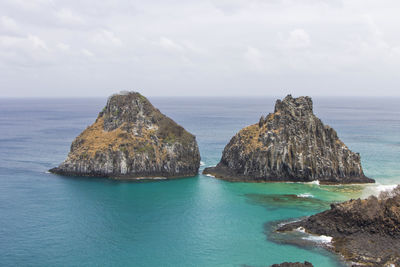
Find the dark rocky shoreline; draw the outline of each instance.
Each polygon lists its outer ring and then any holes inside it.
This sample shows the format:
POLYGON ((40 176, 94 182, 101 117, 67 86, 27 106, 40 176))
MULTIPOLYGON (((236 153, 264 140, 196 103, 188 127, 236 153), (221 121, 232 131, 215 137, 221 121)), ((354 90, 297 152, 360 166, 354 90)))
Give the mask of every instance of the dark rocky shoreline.
POLYGON ((274 264, 269 267, 314 267, 312 266, 314 265, 309 262, 305 261, 304 263, 296 262, 286 262, 279 264, 274 264))
MULTIPOLYGON (((250 180, 248 176, 236 173, 227 167, 221 164, 221 165, 213 167, 208 167, 203 170, 202 174, 206 175, 210 175, 216 178, 232 182, 249 182, 254 183, 283 182, 292 182, 309 183, 315 181, 303 178, 294 178, 272 177, 267 178, 263 177, 251 177, 250 180)), ((347 180, 340 182, 325 180, 324 179, 318 180, 319 184, 326 185, 349 184, 358 184, 373 183, 374 180, 364 176, 362 177, 352 177, 351 180, 347 180)))
POLYGON ((277 231, 282 233, 294 231, 298 229, 304 229, 304 231, 311 234, 329 236, 333 238, 330 246, 323 246, 342 256, 347 262, 351 262, 355 266, 390 266, 391 263, 395 266, 400 266, 400 185, 390 193, 386 192, 382 193, 379 198, 372 196, 364 200, 359 199, 331 205, 331 209, 311 216, 302 220, 286 224, 278 228, 277 231))
POLYGON ((76 172, 70 172, 62 170, 56 167, 49 170, 50 173, 66 176, 77 177, 75 176, 90 177, 107 178, 109 179, 123 181, 135 181, 158 180, 171 180, 176 179, 193 177, 198 174, 191 173, 186 175, 183 174, 174 176, 168 173, 136 173, 133 175, 110 174, 105 174, 100 172, 98 173, 81 174, 76 172))

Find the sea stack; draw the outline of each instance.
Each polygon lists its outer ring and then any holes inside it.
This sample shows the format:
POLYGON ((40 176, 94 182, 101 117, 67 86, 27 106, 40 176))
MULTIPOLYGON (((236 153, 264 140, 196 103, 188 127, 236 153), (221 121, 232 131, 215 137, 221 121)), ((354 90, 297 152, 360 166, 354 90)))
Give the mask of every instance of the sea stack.
POLYGON ((104 108, 99 114, 95 122, 83 131, 73 142, 66 160, 57 167, 50 170, 50 172, 63 175, 84 176, 98 176, 124 179, 153 178, 158 179, 162 177, 166 178, 185 177, 197 175, 200 163, 200 155, 195 136, 191 134, 171 119, 163 114, 151 104, 147 98, 136 92, 124 92, 124 93, 112 95, 104 108))
MULTIPOLYGON (((352 266, 400 266, 400 185, 390 192, 385 191, 378 197, 372 196, 367 199, 359 199, 331 205, 331 209, 298 221, 281 226, 277 232, 283 232, 301 229, 310 234, 328 236, 333 237, 331 246, 326 247, 342 255, 346 261, 354 263, 352 266)), ((299 241, 296 235, 294 242, 299 241)))
POLYGON ((322 183, 371 183, 375 180, 365 177, 360 160, 360 155, 351 151, 339 138, 335 130, 327 125, 323 124, 321 120, 314 115, 312 99, 308 97, 302 97, 294 98, 290 94, 282 100, 276 100, 275 111, 267 116, 261 116, 259 122, 244 128, 237 133, 225 147, 220 161, 217 166, 204 169, 203 173, 212 175, 218 178, 234 181, 247 181, 251 182, 274 181, 309 182, 317 180, 322 183))

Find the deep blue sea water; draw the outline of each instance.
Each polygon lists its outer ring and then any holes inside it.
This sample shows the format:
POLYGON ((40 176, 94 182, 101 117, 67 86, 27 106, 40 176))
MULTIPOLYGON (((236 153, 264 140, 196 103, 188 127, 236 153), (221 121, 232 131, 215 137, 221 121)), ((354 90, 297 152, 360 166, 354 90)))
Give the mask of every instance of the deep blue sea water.
MULTIPOLYGON (((107 99, 0 99, 0 266, 264 266, 285 261, 310 261, 316 266, 343 266, 338 257, 319 248, 290 246, 270 241, 265 225, 269 222, 305 216, 329 208, 329 203, 367 195, 400 182, 400 98, 314 98, 314 111, 323 121, 336 129, 341 139, 354 151, 360 152, 365 173, 381 185, 367 186, 320 186, 316 184, 284 183, 253 184, 249 183, 232 183, 201 175, 187 179, 153 182, 126 182, 95 178, 73 178, 53 175, 45 172, 62 162, 68 153, 71 142, 82 130, 93 122, 107 99)), ((239 129, 257 122, 260 116, 272 112, 275 100, 271 98, 149 98, 155 106, 197 136, 204 167, 215 165, 219 160, 224 146, 239 129)))

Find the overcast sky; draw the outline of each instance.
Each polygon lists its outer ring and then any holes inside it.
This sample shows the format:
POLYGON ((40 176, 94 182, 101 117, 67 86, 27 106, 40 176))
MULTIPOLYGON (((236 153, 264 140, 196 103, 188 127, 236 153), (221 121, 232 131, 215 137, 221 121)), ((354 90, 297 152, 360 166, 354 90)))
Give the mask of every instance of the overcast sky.
POLYGON ((49 97, 104 96, 123 90, 139 91, 148 96, 168 95, 253 96, 258 95, 273 96, 286 94, 319 96, 324 95, 400 95, 400 1, 396 0, 182 0, 143 0, 139 1, 111 0, 0 0, 0 97, 45 96, 49 97))

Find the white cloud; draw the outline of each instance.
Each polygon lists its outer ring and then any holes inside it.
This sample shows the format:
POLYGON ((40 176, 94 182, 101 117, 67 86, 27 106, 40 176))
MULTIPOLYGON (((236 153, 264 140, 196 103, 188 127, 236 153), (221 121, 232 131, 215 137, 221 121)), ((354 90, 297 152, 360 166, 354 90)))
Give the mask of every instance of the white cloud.
POLYGON ((15 45, 21 41, 21 38, 17 37, 9 36, 1 36, 0 34, 0 46, 3 46, 4 48, 9 47, 11 47, 15 45))
POLYGON ((245 94, 257 94, 280 93, 265 89, 294 88, 296 94, 325 94, 319 88, 326 88, 326 94, 365 94, 365 88, 372 88, 368 94, 392 93, 399 95, 400 78, 397 71, 400 67, 400 37, 398 33, 400 1, 394 0, 370 1, 360 0, 249 0, 163 1, 153 0, 128 2, 123 0, 84 1, 32 0, 2 0, 0 4, 0 78, 8 95, 31 95, 24 88, 34 86, 34 82, 24 78, 34 75, 50 77, 38 87, 37 95, 62 94, 79 95, 82 88, 100 88, 92 93, 104 95, 110 93, 104 88, 142 87, 145 94, 202 94, 209 95, 244 94, 243 88, 248 88, 245 94), (60 92, 52 90, 59 79, 69 79, 69 85, 59 85, 60 92), (89 79, 90 73, 96 73, 99 79, 89 79), (7 73, 12 71, 19 74, 17 79, 7 73), (374 83, 381 89, 374 91, 374 83), (93 60, 81 60, 86 57, 93 60))
POLYGON ((93 57, 94 55, 92 52, 87 49, 82 49, 81 52, 82 54, 88 57, 93 57))
POLYGON ((193 42, 188 40, 184 40, 183 42, 182 40, 182 46, 186 49, 194 53, 199 54, 203 54, 203 55, 207 54, 207 52, 204 48, 197 44, 193 43, 193 42))
POLYGON ((166 50, 178 52, 181 52, 185 49, 182 46, 168 38, 164 37, 161 37, 159 41, 159 45, 166 50))
POLYGON ((7 67, 7 70, 12 72, 13 71, 21 72, 21 68, 26 70, 31 69, 31 70, 38 69, 44 66, 49 66, 55 63, 55 56, 49 48, 46 42, 42 39, 36 35, 30 34, 25 36, 4 36, 0 35, 0 67, 5 66, 12 66, 11 68, 7 67))
POLYGON ((2 46, 5 48, 11 48, 15 49, 20 48, 24 48, 25 50, 38 49, 47 50, 48 48, 45 42, 37 36, 33 35, 29 35, 25 37, 19 37, 3 35, 4 36, 0 35, 0 46, 2 46))
POLYGON ((264 68, 263 56, 262 55, 260 51, 256 48, 249 46, 248 46, 244 54, 244 58, 247 63, 250 64, 251 67, 257 70, 263 70, 264 68))
POLYGON ((105 30, 102 30, 100 31, 94 35, 93 40, 94 43, 99 44, 105 45, 122 46, 123 44, 123 43, 118 37, 117 38, 113 32, 105 30))
POLYGON ((17 24, 14 19, 11 18, 6 16, 1 16, 0 19, 0 32, 3 31, 7 33, 14 33, 20 30, 17 24))
POLYGON ((70 50, 70 46, 68 44, 62 43, 58 43, 57 46, 57 48, 63 51, 67 51, 70 50))
POLYGON ((33 35, 28 35, 27 39, 30 41, 34 48, 43 49, 47 50, 48 48, 45 42, 46 41, 44 41, 37 36, 33 35))
POLYGON ((396 46, 398 47, 393 47, 393 49, 392 49, 394 53, 398 56, 400 56, 400 46, 396 46))
POLYGON ((386 49, 390 49, 390 45, 386 42, 384 38, 384 34, 380 28, 370 15, 365 14, 363 17, 365 18, 365 22, 370 32, 369 38, 373 44, 374 45, 380 48, 386 49))
POLYGON ((289 33, 289 37, 287 41, 287 45, 290 47, 297 48, 305 48, 310 46, 311 44, 310 38, 308 33, 303 29, 295 29, 289 33))
POLYGON ((58 19, 61 23, 70 24, 81 24, 84 22, 83 18, 75 13, 70 9, 66 8, 61 8, 63 9, 58 10, 55 14, 58 19))
POLYGON ((49 5, 53 3, 53 0, 28 0, 30 1, 22 0, 4 0, 4 2, 6 2, 11 5, 16 6, 21 9, 28 10, 37 10, 44 7, 49 5))

